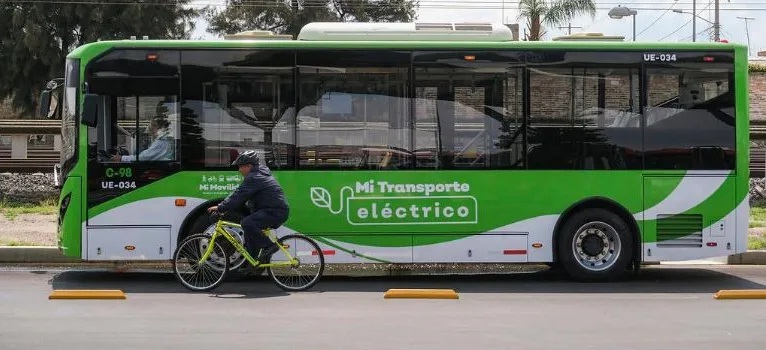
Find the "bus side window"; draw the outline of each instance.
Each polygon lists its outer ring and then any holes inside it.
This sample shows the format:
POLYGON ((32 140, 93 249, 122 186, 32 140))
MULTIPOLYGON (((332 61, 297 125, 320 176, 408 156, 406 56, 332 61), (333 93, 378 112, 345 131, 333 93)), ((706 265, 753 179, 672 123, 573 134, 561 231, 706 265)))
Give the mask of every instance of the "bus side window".
POLYGON ((522 70, 519 64, 522 59, 518 52, 416 52, 414 60, 415 94, 417 102, 415 112, 416 148, 423 151, 419 160, 423 167, 446 169, 519 169, 525 166, 523 134, 523 97, 522 70), (428 163, 429 155, 435 158, 428 163))
POLYGON ((559 51, 543 54, 531 60, 529 82, 530 108, 528 129, 529 169, 571 169, 594 170, 641 169, 641 116, 639 112, 639 61, 629 62, 619 53, 597 52, 571 52, 559 51))
POLYGON ((264 164, 274 170, 292 168, 294 161, 294 122, 295 116, 293 84, 294 53, 289 50, 260 50, 254 49, 220 50, 201 50, 192 49, 181 52, 182 70, 182 95, 180 112, 182 116, 181 166, 188 170, 220 169, 232 170, 231 164, 235 155, 245 150, 256 150, 264 164))
MULTIPOLYGON (((115 98, 116 106, 111 110, 116 111, 116 123, 112 120, 111 134, 103 138, 104 142, 109 142, 110 152, 119 152, 120 158, 111 160, 122 162, 177 161, 178 122, 176 109, 175 96, 132 96, 115 98)), ((107 122, 112 118, 106 117, 107 122)))
POLYGON ((410 101, 407 97, 409 53, 395 51, 383 52, 354 50, 342 51, 298 52, 298 57, 298 108, 296 125, 299 160, 299 168, 310 169, 389 170, 410 168, 414 163, 408 160, 414 152, 410 140, 410 101))
MULTIPOLYGON (((647 92, 650 98, 647 102, 644 152, 645 168, 650 169, 730 170, 735 168, 735 130, 734 97, 730 80, 732 76, 732 65, 728 63, 709 62, 703 65, 682 63, 662 66, 658 65, 647 69, 647 92)), ((693 61, 702 61, 702 57, 696 58, 689 53, 684 59, 693 61)))

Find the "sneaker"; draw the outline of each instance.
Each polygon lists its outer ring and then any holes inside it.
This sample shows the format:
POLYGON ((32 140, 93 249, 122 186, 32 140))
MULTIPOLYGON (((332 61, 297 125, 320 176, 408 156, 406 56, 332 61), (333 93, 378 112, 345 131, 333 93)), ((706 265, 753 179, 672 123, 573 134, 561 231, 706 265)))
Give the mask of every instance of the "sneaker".
POLYGON ((261 248, 256 260, 263 262, 280 249, 278 247, 276 244, 272 243, 271 245, 265 248, 261 248))

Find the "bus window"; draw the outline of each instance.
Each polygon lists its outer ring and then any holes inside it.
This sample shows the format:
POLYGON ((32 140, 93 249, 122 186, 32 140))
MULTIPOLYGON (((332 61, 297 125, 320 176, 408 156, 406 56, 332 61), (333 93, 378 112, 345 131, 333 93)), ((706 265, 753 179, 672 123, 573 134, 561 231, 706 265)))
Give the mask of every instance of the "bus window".
POLYGON ((128 155, 121 155, 119 160, 125 162, 158 161, 177 161, 176 142, 179 130, 178 121, 178 113, 176 109, 175 96, 137 96, 135 97, 124 97, 117 98, 117 144, 128 150, 128 155))
POLYGON ((230 165, 239 153, 245 150, 256 150, 267 166, 278 169, 292 168, 294 161, 293 121, 294 115, 293 71, 294 67, 294 55, 291 51, 273 50, 184 50, 182 54, 182 82, 183 102, 181 107, 183 123, 182 164, 185 169, 203 169, 220 168, 231 169, 230 165))
POLYGON ((639 65, 638 56, 626 57, 620 53, 562 52, 539 53, 529 64, 530 75, 529 88, 530 104, 528 138, 528 169, 573 169, 594 170, 641 169, 641 118, 639 106, 639 65))
POLYGON ((727 170, 735 168, 735 124, 734 97, 732 79, 733 65, 717 59, 706 60, 710 55, 688 53, 677 55, 677 63, 660 65, 654 63, 647 71, 647 90, 648 99, 644 117, 646 121, 644 155, 646 169, 666 169, 727 170))
POLYGON ((177 105, 179 81, 178 76, 179 52, 169 50, 138 50, 131 49, 113 51, 89 65, 86 70, 89 92, 100 96, 102 114, 95 127, 89 127, 88 138, 90 158, 96 159, 101 163, 109 163, 174 162, 178 160, 179 116, 177 105), (108 157, 103 156, 104 152, 112 155, 108 157))
POLYGON ((413 151, 410 140, 410 102, 408 98, 408 71, 409 55, 405 52, 378 51, 348 51, 298 52, 299 78, 298 82, 299 104, 296 120, 299 167, 311 169, 352 169, 383 170, 406 169, 413 167, 413 151))
POLYGON ((524 167, 524 152, 522 98, 522 65, 517 53, 509 52, 500 53, 488 52, 417 52, 414 59, 416 92, 415 139, 416 148, 431 156, 431 162, 427 163, 428 157, 417 158, 424 166, 451 169, 503 169, 524 167))
POLYGON ((177 113, 169 108, 173 108, 175 104, 165 102, 175 100, 175 96, 132 96, 130 97, 115 97, 106 101, 107 109, 103 119, 98 123, 95 134, 98 149, 112 154, 112 158, 99 158, 103 163, 116 162, 177 161, 177 150, 178 126, 177 113))

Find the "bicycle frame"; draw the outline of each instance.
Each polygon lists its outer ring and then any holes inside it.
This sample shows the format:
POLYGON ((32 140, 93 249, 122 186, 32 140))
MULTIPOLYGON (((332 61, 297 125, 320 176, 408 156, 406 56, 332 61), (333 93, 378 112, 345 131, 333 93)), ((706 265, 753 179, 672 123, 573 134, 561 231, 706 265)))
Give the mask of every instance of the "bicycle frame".
POLYGON ((265 230, 266 236, 273 242, 278 245, 279 249, 284 252, 289 259, 287 262, 273 263, 262 264, 262 263, 254 259, 247 251, 243 245, 223 228, 223 226, 227 226, 237 228, 241 228, 241 225, 236 223, 222 220, 219 220, 216 225, 208 247, 198 263, 201 264, 205 262, 213 252, 215 240, 220 236, 225 237, 235 248, 239 253, 243 255, 248 262, 255 267, 289 266, 297 263, 297 259, 291 256, 286 247, 278 243, 275 235, 272 230, 269 229, 265 230))

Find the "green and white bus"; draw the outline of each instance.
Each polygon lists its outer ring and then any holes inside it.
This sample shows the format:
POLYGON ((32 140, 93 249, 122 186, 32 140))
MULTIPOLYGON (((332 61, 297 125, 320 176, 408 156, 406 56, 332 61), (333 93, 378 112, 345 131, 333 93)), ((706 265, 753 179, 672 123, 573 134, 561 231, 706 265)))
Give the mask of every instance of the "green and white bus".
MULTIPOLYGON (((351 23, 310 23, 293 40, 270 37, 203 41, 145 40, 100 41, 78 47, 67 56, 63 90, 61 163, 55 169, 61 191, 58 243, 63 254, 87 261, 170 260, 178 242, 188 235, 210 229, 206 209, 234 190, 242 178, 229 164, 243 150, 255 148, 283 186, 291 206, 290 220, 276 233, 299 232, 320 241, 328 263, 552 263, 579 280, 611 279, 644 262, 683 260, 730 255, 746 251, 748 219, 748 74, 746 46, 721 42, 663 43, 581 40, 537 42, 514 41, 507 26, 495 24, 351 23), (160 153, 152 151, 158 142, 173 145, 160 153)), ((243 260, 235 254, 231 260, 236 267, 243 260)))

